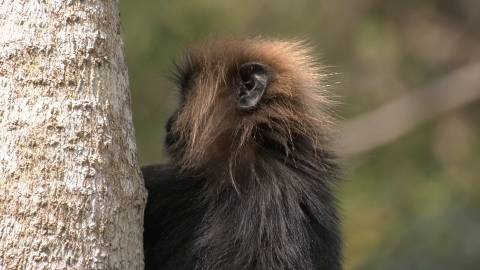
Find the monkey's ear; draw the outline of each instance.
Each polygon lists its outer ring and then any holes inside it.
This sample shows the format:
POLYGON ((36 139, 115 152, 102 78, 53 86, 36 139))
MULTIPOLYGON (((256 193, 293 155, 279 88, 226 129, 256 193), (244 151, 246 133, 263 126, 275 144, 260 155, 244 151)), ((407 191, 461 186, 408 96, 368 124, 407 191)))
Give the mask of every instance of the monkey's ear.
POLYGON ((238 102, 238 106, 242 109, 249 109, 255 107, 261 99, 267 87, 269 80, 269 67, 263 64, 254 62, 244 63, 238 70, 239 80, 239 84, 237 87, 236 93, 238 102))

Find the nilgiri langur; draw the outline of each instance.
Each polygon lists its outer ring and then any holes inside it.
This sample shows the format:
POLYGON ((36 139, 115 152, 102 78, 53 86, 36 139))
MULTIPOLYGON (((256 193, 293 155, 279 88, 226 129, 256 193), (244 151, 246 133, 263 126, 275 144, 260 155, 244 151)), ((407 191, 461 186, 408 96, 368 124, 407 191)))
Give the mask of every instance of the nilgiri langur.
POLYGON ((328 146, 332 120, 328 112, 332 102, 323 81, 324 71, 312 56, 311 51, 303 42, 253 38, 251 39, 210 41, 190 49, 178 67, 179 106, 167 123, 166 148, 171 160, 170 164, 145 166, 142 170, 149 196, 145 212, 144 245, 146 269, 187 270, 318 270, 342 270, 342 243, 334 193, 339 173, 335 155, 328 146))

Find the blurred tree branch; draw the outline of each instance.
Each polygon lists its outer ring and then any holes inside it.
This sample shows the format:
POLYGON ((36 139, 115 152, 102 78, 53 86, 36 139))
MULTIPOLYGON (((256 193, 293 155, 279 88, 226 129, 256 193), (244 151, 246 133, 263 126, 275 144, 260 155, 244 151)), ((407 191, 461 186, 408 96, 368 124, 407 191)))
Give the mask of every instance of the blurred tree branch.
POLYGON ((364 153, 391 142, 413 129, 417 126, 441 114, 464 106, 480 98, 480 61, 460 68, 434 81, 425 87, 401 97, 374 110, 347 121, 339 128, 342 135, 337 143, 338 152, 342 155, 351 156, 364 153))

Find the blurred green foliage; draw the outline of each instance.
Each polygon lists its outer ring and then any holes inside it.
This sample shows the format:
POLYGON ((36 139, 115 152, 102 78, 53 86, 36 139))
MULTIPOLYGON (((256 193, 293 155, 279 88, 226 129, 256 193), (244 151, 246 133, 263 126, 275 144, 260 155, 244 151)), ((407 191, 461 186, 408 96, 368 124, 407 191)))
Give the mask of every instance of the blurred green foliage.
MULTIPOLYGON (((340 122, 358 116, 469 63, 480 60, 480 0, 426 0, 422 1, 368 0, 341 0, 337 1, 293 0, 228 1, 214 0, 121 0, 123 26, 133 99, 134 117, 141 164, 166 161, 163 145, 165 121, 176 106, 175 86, 167 79, 174 62, 188 45, 207 38, 231 36, 257 36, 307 39, 317 50, 320 58, 331 74, 331 88, 343 103, 337 107, 340 122)), ((363 154, 347 158, 343 162, 346 169, 345 180, 341 187, 342 210, 346 243, 346 269, 416 269, 423 270, 480 269, 480 105, 478 101, 466 107, 440 116, 390 144, 363 154)))

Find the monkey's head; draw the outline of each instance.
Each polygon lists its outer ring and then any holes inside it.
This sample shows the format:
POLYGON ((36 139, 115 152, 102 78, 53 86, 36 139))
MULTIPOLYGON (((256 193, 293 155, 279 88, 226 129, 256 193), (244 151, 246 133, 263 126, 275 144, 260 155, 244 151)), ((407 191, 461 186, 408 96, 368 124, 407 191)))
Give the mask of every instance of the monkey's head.
POLYGON ((308 141, 313 145, 318 145, 320 138, 329 125, 329 118, 324 112, 329 102, 322 86, 323 75, 319 66, 310 55, 310 50, 301 42, 294 42, 258 39, 232 40, 214 41, 189 50, 183 62, 178 68, 178 86, 180 90, 180 106, 167 123, 167 149, 176 165, 185 170, 205 171, 209 168, 240 166, 245 163, 253 162, 272 146, 283 148, 286 154, 295 150, 296 140, 308 141))

